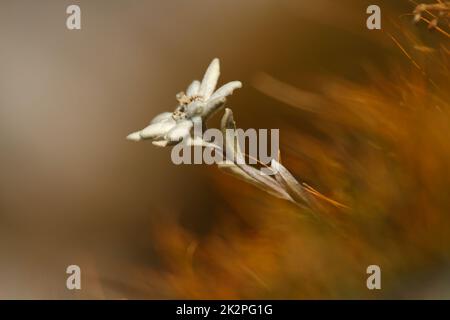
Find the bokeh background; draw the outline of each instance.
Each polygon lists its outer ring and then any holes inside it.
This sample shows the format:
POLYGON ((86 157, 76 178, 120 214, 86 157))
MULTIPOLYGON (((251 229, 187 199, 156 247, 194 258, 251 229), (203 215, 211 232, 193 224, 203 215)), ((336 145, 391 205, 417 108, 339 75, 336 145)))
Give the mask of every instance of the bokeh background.
POLYGON ((292 299, 329 298, 449 298, 450 209, 449 74, 449 38, 422 23, 412 24, 413 3, 406 1, 376 1, 382 9, 382 31, 369 31, 366 27, 366 9, 373 1, 342 0, 150 1, 141 0, 49 1, 2 0, 0 10, 0 298, 53 299, 287 298, 292 299), (195 78, 200 78, 213 57, 221 58, 221 83, 239 79, 245 85, 228 100, 240 128, 280 128, 282 161, 300 181, 304 181, 325 195, 348 206, 342 209, 325 204, 314 218, 289 203, 274 198, 210 166, 172 165, 169 150, 125 140, 125 135, 146 125, 155 114, 175 108, 175 94, 183 89, 195 78), (82 269, 82 291, 66 290, 66 266, 77 263, 82 269), (78 3, 82 12, 82 30, 66 30, 66 6, 78 3), (366 287, 366 268, 375 263, 382 269, 382 290, 369 291, 366 287))

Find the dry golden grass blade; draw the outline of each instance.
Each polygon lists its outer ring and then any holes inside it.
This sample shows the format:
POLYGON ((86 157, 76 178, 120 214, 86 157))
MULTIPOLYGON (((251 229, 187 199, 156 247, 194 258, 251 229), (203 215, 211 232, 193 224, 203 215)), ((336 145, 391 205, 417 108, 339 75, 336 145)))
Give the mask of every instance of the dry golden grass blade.
POLYGON ((330 198, 325 196, 312 187, 305 183, 303 183, 304 188, 305 186, 305 191, 306 191, 312 194, 320 199, 332 204, 333 205, 337 207, 342 208, 349 209, 349 207, 330 198))
MULTIPOLYGON (((444 30, 440 27, 436 25, 436 26, 432 27, 442 34, 448 38, 450 38, 450 33, 444 30)), ((431 22, 431 21, 423 17, 419 18, 423 21, 427 22, 430 26, 431 22)))
POLYGON ((423 72, 423 69, 421 67, 406 50, 400 43, 392 34, 388 33, 387 33, 388 35, 396 45, 409 60, 416 68, 422 72, 423 72))

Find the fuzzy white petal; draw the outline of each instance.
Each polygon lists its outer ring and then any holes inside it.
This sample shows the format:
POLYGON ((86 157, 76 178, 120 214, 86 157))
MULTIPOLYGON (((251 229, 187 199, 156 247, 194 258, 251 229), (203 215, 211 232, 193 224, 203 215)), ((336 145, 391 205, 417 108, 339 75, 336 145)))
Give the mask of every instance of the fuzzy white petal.
POLYGON ((213 115, 214 113, 220 109, 225 105, 226 99, 225 97, 219 97, 208 101, 206 105, 203 109, 202 116, 202 118, 206 119, 213 115))
POLYGON ((205 103, 202 101, 193 101, 186 107, 186 111, 187 115, 189 118, 202 114, 205 106, 205 103))
POLYGON ((166 147, 168 145, 168 141, 166 140, 155 140, 157 141, 152 141, 152 144, 159 147, 166 147))
POLYGON ((232 81, 222 86, 216 91, 214 92, 210 98, 211 100, 222 96, 225 97, 232 94, 234 90, 242 87, 242 83, 239 81, 232 81))
POLYGON ((158 122, 167 120, 171 118, 172 116, 172 112, 164 112, 162 113, 161 113, 156 116, 151 120, 150 124, 156 123, 158 122))
POLYGON ((220 151, 221 148, 217 145, 216 144, 204 141, 201 137, 195 137, 193 138, 189 136, 189 137, 186 138, 186 145, 191 146, 197 146, 208 147, 214 149, 216 149, 220 151))
POLYGON ((176 124, 175 120, 171 119, 168 119, 168 120, 157 122, 150 125, 140 131, 140 134, 141 138, 146 139, 153 139, 159 136, 165 135, 168 131, 172 129, 176 124))
POLYGON ((193 125, 192 121, 188 120, 184 120, 182 121, 181 121, 174 127, 168 132, 166 136, 167 140, 176 142, 182 140, 182 139, 190 134, 190 131, 193 126, 193 125))
POLYGON ((136 142, 141 140, 140 131, 136 131, 138 132, 134 132, 130 134, 126 137, 126 139, 132 141, 136 141, 136 142))
POLYGON ((186 91, 186 95, 190 97, 190 96, 194 96, 199 94, 198 93, 200 88, 200 81, 196 80, 194 80, 189 86, 186 91))
POLYGON ((204 75, 199 91, 199 95, 202 96, 206 100, 209 98, 214 91, 220 74, 220 66, 219 59, 215 58, 210 64, 204 75))

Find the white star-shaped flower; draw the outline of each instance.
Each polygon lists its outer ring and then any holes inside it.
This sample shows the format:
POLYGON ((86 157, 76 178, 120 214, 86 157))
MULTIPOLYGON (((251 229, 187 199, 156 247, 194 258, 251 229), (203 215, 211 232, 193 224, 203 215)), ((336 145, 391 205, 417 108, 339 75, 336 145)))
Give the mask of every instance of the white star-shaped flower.
POLYGON ((224 106, 226 101, 226 97, 232 94, 235 89, 243 87, 241 81, 232 81, 215 90, 220 73, 220 68, 219 59, 215 58, 210 64, 204 75, 202 81, 195 80, 190 84, 185 93, 181 92, 176 96, 179 104, 173 112, 165 112, 160 114, 153 118, 148 126, 143 129, 127 135, 127 140, 138 141, 145 139, 151 139, 153 144, 162 147, 175 144, 179 142, 184 138, 190 135, 194 122, 204 124, 213 114, 224 106))

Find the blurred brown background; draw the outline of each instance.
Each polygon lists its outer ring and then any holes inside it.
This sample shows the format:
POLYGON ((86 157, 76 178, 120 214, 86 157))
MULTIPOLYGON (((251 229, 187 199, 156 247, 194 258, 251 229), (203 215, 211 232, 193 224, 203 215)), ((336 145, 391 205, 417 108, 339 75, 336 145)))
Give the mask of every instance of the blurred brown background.
MULTIPOLYGON (((325 87, 332 79, 372 87, 367 69, 376 70, 379 77, 390 77, 393 65, 410 70, 411 64, 383 32, 365 29, 367 1, 300 0, 190 1, 99 0, 95 1, 3 1, 0 8, 0 298, 98 298, 322 298, 449 297, 448 287, 435 289, 442 281, 427 277, 431 274, 446 274, 449 244, 447 235, 447 194, 401 186, 421 185, 419 169, 411 166, 407 172, 378 164, 388 151, 372 154, 365 148, 373 142, 368 138, 353 148, 363 134, 337 116, 322 123, 321 114, 292 108, 271 89, 273 78, 321 97, 316 86, 325 87), (225 175, 212 167, 172 165, 169 150, 124 140, 127 134, 146 125, 155 114, 175 108, 175 94, 201 75, 213 57, 221 58, 221 83, 240 79, 245 86, 228 100, 240 128, 280 128, 285 163, 297 175, 322 192, 352 206, 350 222, 331 226, 295 214, 296 209, 225 175), (406 239, 396 240, 397 232, 383 223, 385 215, 393 214, 396 205, 399 212, 428 211, 438 221, 419 237, 441 237, 435 242, 405 247, 406 239), (369 292, 365 287, 365 267, 378 263, 385 272, 382 292, 369 292), (72 293, 65 288, 65 268, 72 263, 82 268, 82 291, 72 293), (82 11, 82 30, 66 30, 66 6, 78 3, 82 11), (400 196, 407 201, 429 193, 437 196, 424 199, 421 207, 395 200, 400 196), (390 184, 392 191, 378 192, 396 178, 405 184, 390 184), (379 171, 366 167, 372 159, 379 171), (365 189, 364 182, 379 188, 365 189), (378 178, 365 180, 369 172, 378 178), (347 160, 350 168, 341 166, 347 160)), ((380 1, 384 22, 412 11, 413 6, 407 1, 380 1)), ((423 34, 439 49, 440 35, 421 30, 407 19, 399 19, 410 29, 423 34)), ((438 187, 448 186, 446 175, 442 176, 438 187)), ((436 134, 448 133, 446 122, 436 134)), ((448 143, 444 142, 436 150, 448 150, 448 143)), ((442 156, 442 168, 448 160, 446 152, 442 156)), ((409 226, 407 215, 400 218, 409 226)))

